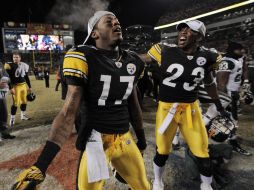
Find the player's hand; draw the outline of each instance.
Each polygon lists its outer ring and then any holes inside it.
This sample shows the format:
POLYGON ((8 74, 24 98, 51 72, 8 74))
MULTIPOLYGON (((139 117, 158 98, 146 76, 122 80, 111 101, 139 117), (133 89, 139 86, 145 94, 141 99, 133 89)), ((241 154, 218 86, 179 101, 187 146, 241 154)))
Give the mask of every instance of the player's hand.
POLYGON ((221 116, 226 118, 230 120, 231 120, 231 114, 227 111, 224 109, 219 112, 221 116))
POLYGON ((15 95, 15 89, 13 87, 10 91, 11 94, 14 95, 15 95))
POLYGON ((45 178, 45 174, 42 173, 40 169, 35 166, 33 166, 29 168, 24 170, 21 172, 16 180, 15 184, 13 185, 11 190, 38 190, 38 185, 42 182, 43 182, 45 178))
POLYGON ((136 130, 135 131, 137 139, 137 143, 136 144, 142 155, 143 155, 144 152, 147 146, 146 139, 145 135, 144 130, 145 129, 141 128, 136 130))
POLYGON ((32 89, 30 88, 26 91, 29 93, 33 92, 32 91, 32 89))
POLYGON ((141 141, 139 140, 138 139, 137 146, 139 149, 142 155, 142 157, 147 146, 146 140, 145 139, 141 141))

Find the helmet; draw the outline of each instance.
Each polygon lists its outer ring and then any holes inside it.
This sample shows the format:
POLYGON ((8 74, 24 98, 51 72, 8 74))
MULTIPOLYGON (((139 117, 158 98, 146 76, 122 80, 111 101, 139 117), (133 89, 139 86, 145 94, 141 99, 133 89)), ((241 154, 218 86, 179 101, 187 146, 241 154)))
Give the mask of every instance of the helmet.
POLYGON ((232 120, 231 120, 228 118, 218 115, 210 121, 208 125, 206 126, 208 134, 209 137, 213 140, 217 142, 223 142, 228 138, 233 135, 236 129, 236 127, 232 120))
POLYGON ((29 92, 31 93, 27 94, 27 100, 30 101, 34 101, 36 97, 36 96, 33 92, 29 92))
POLYGON ((244 99, 245 104, 251 104, 253 101, 253 97, 252 93, 248 92, 245 92, 243 96, 243 101, 244 99))

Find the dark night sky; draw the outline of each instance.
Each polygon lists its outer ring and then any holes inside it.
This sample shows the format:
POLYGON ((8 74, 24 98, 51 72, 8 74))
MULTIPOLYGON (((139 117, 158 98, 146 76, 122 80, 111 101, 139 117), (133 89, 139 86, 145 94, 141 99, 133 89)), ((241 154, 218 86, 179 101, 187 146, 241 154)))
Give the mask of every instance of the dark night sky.
MULTIPOLYGON (((108 7, 111 11, 115 12, 119 19, 123 27, 125 27, 136 24, 141 24, 150 25, 154 26, 159 18, 163 13, 169 4, 169 0, 108 0, 110 2, 108 7)), ((1 17, 1 22, 10 20, 14 21, 29 22, 38 22, 42 23, 47 22, 46 18, 52 8, 57 2, 57 0, 8 0, 3 3, 8 5, 1 5, 0 11, 1 17)), ((66 1, 62 0, 63 3, 72 2, 75 0, 68 0, 66 1)), ((106 0, 100 0, 105 2, 106 0)))

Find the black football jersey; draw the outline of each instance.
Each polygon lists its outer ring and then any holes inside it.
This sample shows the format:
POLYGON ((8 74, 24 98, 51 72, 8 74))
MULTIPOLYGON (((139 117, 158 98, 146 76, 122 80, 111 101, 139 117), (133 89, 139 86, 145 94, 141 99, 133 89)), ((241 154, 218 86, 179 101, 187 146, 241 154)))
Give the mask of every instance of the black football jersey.
POLYGON ((136 54, 125 51, 121 51, 121 57, 116 62, 110 59, 100 50, 93 47, 83 45, 72 49, 67 52, 64 60, 63 71, 67 84, 84 86, 85 92, 85 99, 87 102, 87 124, 102 133, 123 133, 129 130, 129 115, 127 103, 127 99, 132 92, 134 84, 139 78, 144 68, 144 64, 141 59, 140 60, 136 54))
POLYGON ((148 51, 148 55, 152 58, 157 61, 160 66, 161 78, 161 84, 159 88, 159 100, 165 102, 182 102, 189 103, 194 102, 197 98, 198 88, 207 73, 208 74, 212 69, 216 68, 221 59, 221 56, 204 48, 200 48, 194 55, 187 55, 179 48, 175 45, 168 45, 156 44, 148 51))
POLYGON ((6 63, 4 67, 5 67, 5 69, 8 74, 12 85, 21 84, 26 82, 25 78, 24 78, 27 74, 29 69, 29 65, 23 62, 21 62, 18 64, 11 62, 10 63, 6 63))

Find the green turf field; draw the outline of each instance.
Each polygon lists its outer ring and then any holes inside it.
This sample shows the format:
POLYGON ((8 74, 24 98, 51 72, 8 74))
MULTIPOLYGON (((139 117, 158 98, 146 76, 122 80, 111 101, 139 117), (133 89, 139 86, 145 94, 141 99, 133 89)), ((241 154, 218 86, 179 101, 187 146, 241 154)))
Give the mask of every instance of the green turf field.
MULTIPOLYGON (((55 75, 53 73, 50 77, 50 88, 46 88, 45 85, 45 81, 43 80, 35 80, 35 79, 34 75, 30 76, 31 86, 32 84, 32 90, 36 95, 36 99, 32 102, 28 102, 27 109, 27 113, 30 118, 31 116, 31 120, 27 121, 21 121, 20 118, 20 108, 18 108, 16 116, 16 122, 14 128, 11 130, 16 130, 22 128, 32 127, 51 123, 63 104, 63 100, 61 100, 61 86, 59 86, 59 91, 55 91, 56 79, 55 75)), ((8 118, 8 122, 9 124, 10 110, 12 103, 12 99, 11 95, 7 95, 8 118)))

